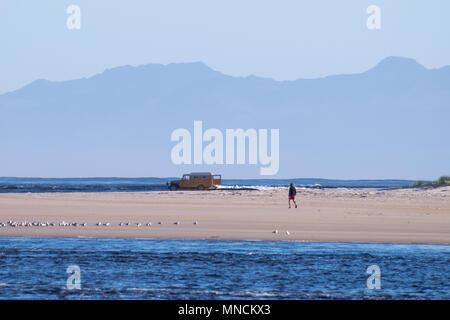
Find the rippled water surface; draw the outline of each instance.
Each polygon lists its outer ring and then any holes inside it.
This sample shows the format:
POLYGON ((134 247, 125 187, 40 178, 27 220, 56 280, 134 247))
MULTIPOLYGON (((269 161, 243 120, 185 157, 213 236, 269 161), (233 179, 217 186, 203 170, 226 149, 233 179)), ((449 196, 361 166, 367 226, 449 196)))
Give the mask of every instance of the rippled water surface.
POLYGON ((161 240, 147 239, 38 238, 22 237, 1 237, 0 242, 0 299, 235 299, 450 299, 450 246, 438 245, 342 243, 321 243, 276 241, 161 240), (371 290, 367 288, 367 268, 371 265, 378 265, 381 271, 381 290, 371 290), (69 290, 66 285, 69 275, 66 271, 69 265, 77 265, 80 269, 81 290, 69 290))

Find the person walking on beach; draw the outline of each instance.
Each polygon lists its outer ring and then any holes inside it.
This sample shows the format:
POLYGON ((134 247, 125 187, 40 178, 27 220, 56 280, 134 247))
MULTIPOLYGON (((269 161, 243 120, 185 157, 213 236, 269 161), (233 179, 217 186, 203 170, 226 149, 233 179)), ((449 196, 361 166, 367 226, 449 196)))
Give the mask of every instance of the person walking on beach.
POLYGON ((296 189, 293 184, 294 183, 291 183, 289 189, 289 208, 291 208, 291 199, 294 202, 295 206, 296 209, 297 207, 297 205, 295 199, 296 193, 296 189))

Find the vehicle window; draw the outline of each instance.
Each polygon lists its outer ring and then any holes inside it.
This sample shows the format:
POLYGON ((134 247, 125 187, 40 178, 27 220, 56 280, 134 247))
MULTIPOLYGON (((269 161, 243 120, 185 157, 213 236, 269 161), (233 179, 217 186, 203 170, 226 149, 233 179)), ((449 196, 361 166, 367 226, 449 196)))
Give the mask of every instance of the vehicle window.
POLYGON ((208 176, 204 176, 201 178, 206 179, 208 178, 208 176))
POLYGON ((194 179, 198 179, 200 177, 198 176, 194 176, 194 179))
POLYGON ((183 180, 189 180, 190 176, 185 176, 184 175, 183 180))

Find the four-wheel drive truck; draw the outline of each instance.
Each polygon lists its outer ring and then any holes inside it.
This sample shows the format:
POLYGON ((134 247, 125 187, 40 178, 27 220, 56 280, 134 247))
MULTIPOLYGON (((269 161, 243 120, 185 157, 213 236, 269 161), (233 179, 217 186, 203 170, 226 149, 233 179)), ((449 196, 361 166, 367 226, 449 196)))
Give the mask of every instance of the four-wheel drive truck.
POLYGON ((184 174, 180 180, 175 180, 171 181, 168 185, 169 189, 173 191, 180 189, 195 189, 199 190, 212 189, 216 188, 217 185, 221 184, 221 175, 214 175, 210 173, 201 172, 195 173, 196 172, 188 174, 184 174))

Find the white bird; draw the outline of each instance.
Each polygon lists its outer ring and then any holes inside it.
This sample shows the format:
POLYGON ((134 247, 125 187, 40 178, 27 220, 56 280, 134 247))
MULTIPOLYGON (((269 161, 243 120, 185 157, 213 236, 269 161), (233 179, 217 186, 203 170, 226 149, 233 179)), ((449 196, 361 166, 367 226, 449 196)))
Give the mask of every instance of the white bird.
POLYGON ((97 226, 101 226, 102 224, 103 223, 99 222, 98 221, 97 226))
POLYGON ((123 222, 121 222, 120 221, 119 226, 123 226, 123 222))
POLYGON ((275 230, 271 233, 278 234, 278 230, 275 230))
POLYGON ((145 225, 148 227, 151 226, 151 222, 149 222, 145 225))
POLYGON ((159 221, 158 224, 162 225, 164 223, 161 221, 159 221))
POLYGON ((86 223, 82 223, 81 226, 84 226, 82 227, 86 226, 86 223))
POLYGON ((111 223, 108 222, 104 223, 104 226, 109 226, 110 224, 111 223))
POLYGON ((174 222, 175 225, 179 225, 180 223, 181 222, 178 221, 174 222))
POLYGON ((288 235, 289 237, 290 233, 289 231, 288 231, 286 231, 286 235, 288 235))
POLYGON ((136 224, 138 228, 139 227, 141 226, 141 223, 138 223, 136 224))
POLYGON ((196 221, 195 220, 194 225, 198 225, 198 221, 196 221))

